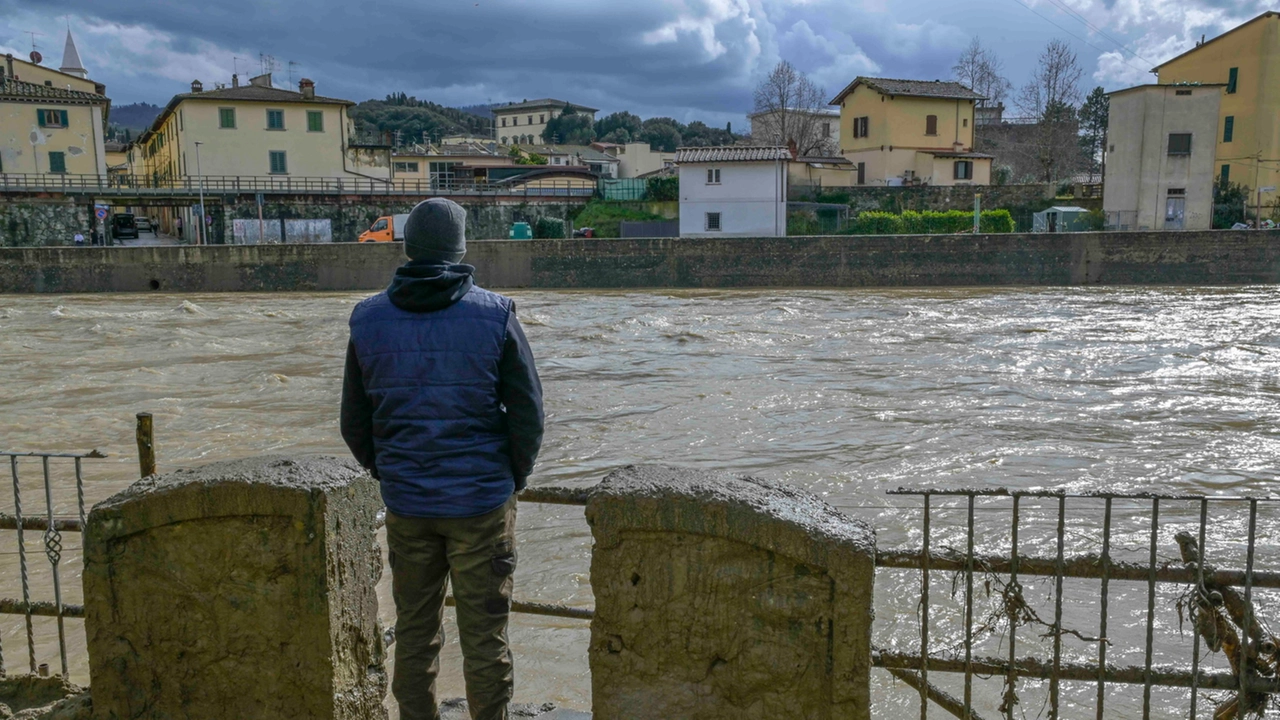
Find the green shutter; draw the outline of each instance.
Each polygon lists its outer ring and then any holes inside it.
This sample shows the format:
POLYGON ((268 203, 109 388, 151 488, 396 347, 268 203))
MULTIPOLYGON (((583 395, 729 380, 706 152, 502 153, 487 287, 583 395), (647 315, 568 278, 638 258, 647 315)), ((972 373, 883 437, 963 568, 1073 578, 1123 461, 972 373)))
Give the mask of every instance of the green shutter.
POLYGON ((1230 164, 1225 164, 1221 166, 1220 176, 1220 180, 1221 184, 1225 186, 1230 180, 1230 164))
POLYGON ((1234 116, 1226 116, 1224 123, 1223 143, 1232 142, 1234 121, 1234 116))
POLYGON ((46 127, 44 111, 40 109, 37 109, 37 115, 38 123, 40 127, 46 127))
POLYGON ((308 131, 313 132, 323 132, 323 114, 319 111, 308 111, 307 115, 308 123, 308 131))
POLYGON ((62 152, 50 151, 49 154, 49 164, 51 173, 66 173, 65 154, 62 152))
POLYGON ((1229 68, 1229 75, 1226 92, 1229 94, 1233 94, 1237 92, 1238 74, 1238 68, 1229 68))
POLYGON ((60 118, 62 127, 69 127, 68 118, 68 114, 66 110, 60 110, 60 118))

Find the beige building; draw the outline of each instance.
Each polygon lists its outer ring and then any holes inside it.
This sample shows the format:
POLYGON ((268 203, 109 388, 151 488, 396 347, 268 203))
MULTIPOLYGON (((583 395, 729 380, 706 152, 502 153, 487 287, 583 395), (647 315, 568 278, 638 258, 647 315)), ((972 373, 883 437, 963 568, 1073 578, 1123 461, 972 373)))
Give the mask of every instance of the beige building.
MULTIPOLYGON (((1220 131, 1216 144, 1216 174, 1219 179, 1240 183, 1251 189, 1251 205, 1258 202, 1258 188, 1280 185, 1280 75, 1280 12, 1268 11, 1250 21, 1206 42, 1156 67, 1159 83, 1163 85, 1183 83, 1224 84, 1220 107, 1220 131)), ((1262 194, 1262 205, 1274 207, 1280 197, 1272 190, 1262 194)))
POLYGON ((68 30, 61 70, 6 55, 0 65, 0 172, 8 174, 106 176, 108 164, 105 143, 105 131, 110 102, 105 95, 105 86, 87 78, 71 35, 68 30))
POLYGON ((591 147, 616 158, 618 162, 617 178, 628 179, 636 178, 667 169, 673 169, 675 165, 675 153, 654 151, 647 142, 621 144, 605 143, 593 143, 591 147))
POLYGON ((549 98, 502 105, 493 109, 495 136, 498 142, 503 145, 530 145, 554 142, 555 138, 544 138, 543 134, 548 120, 559 116, 569 107, 576 113, 586 115, 594 122, 597 109, 549 98))
POLYGON ((853 180, 860 185, 989 185, 992 156, 973 151, 974 105, 984 98, 958 82, 928 81, 857 77, 830 102, 840 107, 840 151, 854 166, 853 180))
POLYGON ((1110 93, 1107 160, 1104 181, 1104 207, 1110 227, 1121 230, 1199 230, 1211 228, 1213 209, 1213 186, 1221 101, 1225 85, 1144 85, 1110 93))
POLYGON ((299 92, 272 87, 270 74, 252 78, 247 85, 240 85, 234 77, 231 86, 205 90, 199 81, 193 82, 191 92, 175 96, 135 144, 142 149, 143 173, 156 183, 203 175, 207 178, 262 176, 285 178, 366 178, 384 180, 391 178, 390 145, 359 143, 354 137, 354 125, 346 111, 354 102, 316 95, 313 81, 302 79, 299 92), (197 143, 199 147, 199 168, 197 164, 197 143))

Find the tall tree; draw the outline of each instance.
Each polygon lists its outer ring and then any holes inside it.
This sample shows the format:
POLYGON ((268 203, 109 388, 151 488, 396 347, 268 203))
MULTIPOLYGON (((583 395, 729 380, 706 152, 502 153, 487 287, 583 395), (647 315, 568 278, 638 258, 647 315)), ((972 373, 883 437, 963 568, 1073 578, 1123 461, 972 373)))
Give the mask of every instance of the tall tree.
POLYGON ((1002 103, 1012 85, 1002 74, 1004 62, 991 50, 983 46, 976 36, 962 53, 952 69, 955 79, 987 99, 978 102, 979 106, 996 106, 1002 103))
POLYGON ((1086 98, 1078 113, 1080 129, 1080 142, 1085 155, 1086 167, 1092 181, 1095 175, 1101 176, 1109 116, 1109 99, 1102 87, 1095 87, 1086 98))
POLYGON ((594 123, 589 116, 577 113, 572 105, 566 104, 564 110, 557 116, 549 119, 546 124, 541 136, 544 143, 554 144, 586 145, 594 141, 596 136, 594 123))
POLYGON ((682 126, 678 121, 667 117, 645 119, 637 139, 643 142, 648 142, 653 150, 664 152, 674 152, 682 143, 682 126))
POLYGON ((800 155, 825 155, 834 154, 831 141, 821 130, 823 122, 831 122, 820 113, 827 107, 825 91, 784 59, 754 89, 754 113, 753 138, 758 142, 776 145, 789 145, 794 142, 800 155))
POLYGON ((1069 177, 1081 164, 1076 106, 1081 96, 1079 84, 1084 72, 1075 53, 1064 41, 1053 39, 1043 49, 1030 79, 1020 90, 1015 101, 1023 115, 1034 119, 1038 129, 1034 136, 1035 150, 1043 181, 1051 183, 1063 177, 1069 177))
POLYGON ((597 137, 605 139, 612 135, 616 137, 622 136, 622 132, 626 133, 625 137, 634 138, 640 133, 642 126, 641 117, 626 111, 611 113, 596 122, 595 131, 597 137))

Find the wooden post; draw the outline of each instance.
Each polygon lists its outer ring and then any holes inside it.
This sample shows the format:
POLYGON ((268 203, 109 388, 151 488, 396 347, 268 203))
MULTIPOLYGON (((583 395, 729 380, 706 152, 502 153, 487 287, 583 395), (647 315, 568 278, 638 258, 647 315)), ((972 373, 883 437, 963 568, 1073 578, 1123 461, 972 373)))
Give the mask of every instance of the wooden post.
POLYGON ((153 423, 152 414, 143 412, 137 414, 136 437, 138 447, 140 468, 140 475, 144 478, 156 474, 156 463, 153 439, 153 423))

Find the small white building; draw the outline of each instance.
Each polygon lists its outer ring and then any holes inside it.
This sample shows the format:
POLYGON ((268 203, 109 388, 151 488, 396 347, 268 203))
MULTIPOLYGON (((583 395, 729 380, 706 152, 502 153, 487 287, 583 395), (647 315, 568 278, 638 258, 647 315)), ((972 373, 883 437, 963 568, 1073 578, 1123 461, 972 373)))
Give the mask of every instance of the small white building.
POLYGON ((787 217, 787 172, 792 156, 785 147, 747 147, 728 146, 678 148, 675 159, 679 174, 680 216, 680 237, 738 236, 743 237, 778 237, 786 235, 787 217))
POLYGON ((1220 102, 1224 85, 1144 85, 1109 93, 1109 116, 1103 204, 1109 228, 1120 230, 1208 230, 1212 224, 1215 156, 1221 144, 1232 142, 1233 117, 1219 127, 1220 102))

